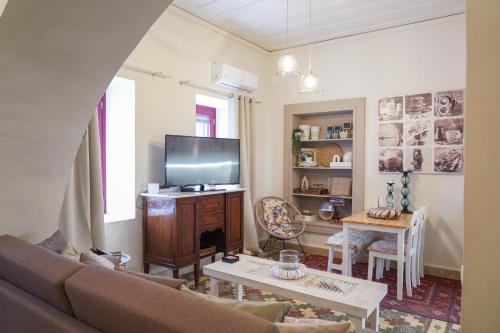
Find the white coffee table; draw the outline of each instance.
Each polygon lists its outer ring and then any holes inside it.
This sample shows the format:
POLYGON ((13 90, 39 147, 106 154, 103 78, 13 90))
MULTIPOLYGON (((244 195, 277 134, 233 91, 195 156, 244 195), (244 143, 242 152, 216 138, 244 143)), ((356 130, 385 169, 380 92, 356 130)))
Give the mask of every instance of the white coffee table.
POLYGON ((327 308, 346 313, 355 326, 357 332, 366 327, 366 320, 370 318, 370 328, 378 331, 379 315, 379 305, 381 301, 387 294, 387 285, 379 283, 322 271, 310 269, 308 276, 298 280, 281 280, 274 277, 271 272, 271 266, 277 262, 261 258, 244 255, 239 255, 240 261, 232 264, 220 261, 203 267, 203 274, 210 277, 210 288, 212 294, 218 296, 218 286, 219 280, 225 280, 234 283, 236 288, 236 299, 242 300, 242 285, 263 290, 294 299, 299 299, 321 307, 327 308), (324 288, 318 281, 323 278, 327 278, 341 284, 346 289, 345 293, 324 288))

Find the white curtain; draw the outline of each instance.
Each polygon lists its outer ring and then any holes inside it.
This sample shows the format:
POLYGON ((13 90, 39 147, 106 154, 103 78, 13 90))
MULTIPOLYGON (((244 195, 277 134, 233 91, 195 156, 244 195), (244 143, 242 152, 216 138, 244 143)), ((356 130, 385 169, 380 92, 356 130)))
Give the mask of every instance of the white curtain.
POLYGON ((239 96, 237 105, 239 124, 240 150, 240 168, 241 186, 248 189, 244 196, 244 244, 245 250, 257 252, 262 252, 259 246, 257 232, 257 225, 254 216, 254 211, 253 206, 254 198, 252 192, 251 180, 252 152, 251 144, 252 132, 252 121, 254 110, 254 103, 251 98, 244 96, 239 96))
POLYGON ((59 229, 69 243, 79 251, 87 251, 92 247, 105 248, 104 207, 102 191, 101 159, 99 129, 97 112, 96 111, 89 124, 78 151, 72 168, 62 207, 59 220, 59 229))

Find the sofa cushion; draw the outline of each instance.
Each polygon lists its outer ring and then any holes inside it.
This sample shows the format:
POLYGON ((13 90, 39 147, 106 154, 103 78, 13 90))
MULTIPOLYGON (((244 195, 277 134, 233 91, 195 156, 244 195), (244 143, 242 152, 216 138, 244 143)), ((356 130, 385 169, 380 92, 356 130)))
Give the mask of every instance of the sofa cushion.
POLYGON ((157 283, 165 286, 179 290, 181 289, 181 287, 187 284, 187 281, 183 279, 178 279, 152 275, 139 272, 131 271, 124 271, 124 273, 147 280, 151 282, 157 283))
POLYGON ((98 331, 61 311, 39 298, 4 280, 0 279, 0 332, 31 333, 31 332, 42 333, 97 333, 98 331))
POLYGON ((64 289, 64 284, 66 280, 84 266, 65 257, 42 248, 31 244, 9 235, 0 236, 0 278, 5 280, 44 300, 50 304, 71 315, 73 314, 72 308, 64 289))
POLYGON ((197 333, 236 332, 240 333, 269 332, 279 332, 274 324, 254 316, 221 306, 168 287, 120 272, 112 271, 102 267, 92 265, 84 268, 67 280, 65 288, 76 315, 78 319, 104 332, 118 332, 123 333, 140 332, 157 333, 155 332, 197 333))
POLYGON ((186 287, 182 287, 181 290, 193 295, 227 307, 235 309, 239 311, 245 312, 269 321, 272 322, 282 322, 292 307, 292 304, 288 302, 262 301, 253 301, 243 300, 241 301, 232 299, 222 298, 208 294, 204 294, 193 291, 186 287))
POLYGON ((341 323, 330 321, 313 318, 305 318, 285 317, 284 323, 277 323, 278 328, 280 333, 300 333, 304 332, 313 333, 347 333, 349 330, 351 325, 350 322, 345 322, 341 323))
POLYGON ((80 262, 87 265, 96 265, 113 270, 114 268, 115 270, 115 264, 108 259, 103 256, 100 256, 96 254, 92 253, 83 253, 83 251, 80 255, 80 262))

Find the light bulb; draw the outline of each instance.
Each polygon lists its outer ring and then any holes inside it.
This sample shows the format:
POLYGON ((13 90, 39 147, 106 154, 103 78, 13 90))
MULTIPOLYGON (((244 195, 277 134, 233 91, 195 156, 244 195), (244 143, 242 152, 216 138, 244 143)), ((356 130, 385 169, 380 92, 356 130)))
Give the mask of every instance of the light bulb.
POLYGON ((300 88, 300 92, 304 93, 309 92, 315 92, 319 91, 318 88, 318 82, 319 80, 317 75, 315 74, 310 70, 308 72, 301 77, 300 88))
POLYGON ((297 60, 294 55, 286 54, 280 57, 278 64, 278 70, 276 74, 282 76, 296 76, 301 74, 298 71, 298 64, 297 60))

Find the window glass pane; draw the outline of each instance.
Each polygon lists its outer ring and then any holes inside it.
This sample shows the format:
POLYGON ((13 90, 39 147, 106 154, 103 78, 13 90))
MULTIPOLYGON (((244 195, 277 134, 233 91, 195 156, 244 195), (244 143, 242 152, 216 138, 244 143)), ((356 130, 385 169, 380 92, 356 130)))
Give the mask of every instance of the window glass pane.
POLYGON ((107 179, 106 198, 107 208, 105 216, 105 222, 135 219, 135 215, 136 211, 135 206, 135 81, 119 77, 115 77, 106 91, 106 162, 107 179))
POLYGON ((225 98, 218 98, 200 94, 196 94, 196 104, 216 109, 216 116, 215 137, 224 138, 237 138, 237 123, 236 112, 230 106, 229 100, 225 98))

